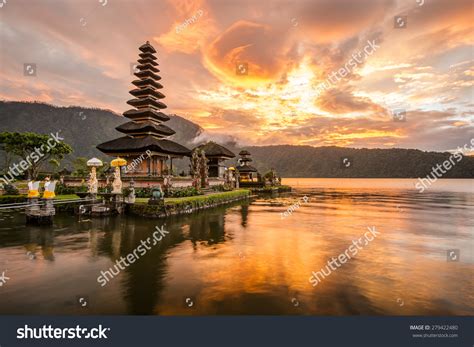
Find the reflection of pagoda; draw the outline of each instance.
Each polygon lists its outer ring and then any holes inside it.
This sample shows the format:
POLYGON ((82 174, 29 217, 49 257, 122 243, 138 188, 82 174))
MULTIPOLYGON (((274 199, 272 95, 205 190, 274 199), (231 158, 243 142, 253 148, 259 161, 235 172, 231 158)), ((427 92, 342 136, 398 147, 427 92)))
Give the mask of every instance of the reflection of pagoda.
POLYGON ((96 147, 104 153, 114 156, 126 157, 129 164, 133 162, 135 163, 130 170, 127 170, 127 176, 162 176, 172 172, 172 158, 181 158, 185 156, 190 156, 190 150, 183 146, 167 139, 176 132, 162 123, 170 119, 167 115, 159 111, 167 107, 161 100, 166 96, 159 91, 163 86, 158 82, 161 78, 158 74, 158 64, 154 55, 157 51, 148 42, 139 48, 140 52, 135 75, 138 79, 132 82, 137 88, 129 91, 135 98, 126 102, 135 108, 127 111, 123 115, 132 120, 115 128, 127 136, 100 144, 96 147), (168 171, 167 159, 170 159, 170 168, 168 171))
POLYGON ((242 151, 238 153, 241 158, 239 160, 240 165, 235 168, 239 171, 240 177, 240 182, 253 182, 257 180, 258 176, 258 172, 259 171, 248 163, 253 161, 250 157, 250 153, 246 150, 242 150, 242 151))

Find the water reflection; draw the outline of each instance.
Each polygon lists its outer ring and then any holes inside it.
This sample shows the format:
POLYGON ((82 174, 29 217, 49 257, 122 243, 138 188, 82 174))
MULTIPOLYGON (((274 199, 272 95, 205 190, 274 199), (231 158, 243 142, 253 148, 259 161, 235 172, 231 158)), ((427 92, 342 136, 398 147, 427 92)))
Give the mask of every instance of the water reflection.
POLYGON ((25 226, 23 216, 10 213, 0 229, 0 271, 5 267, 11 280, 0 289, 0 312, 22 314, 234 314, 402 315, 417 314, 470 314, 474 313, 472 239, 474 202, 473 193, 450 189, 419 194, 415 191, 391 186, 374 190, 361 187, 328 188, 312 182, 289 194, 256 198, 250 203, 238 203, 193 214, 161 220, 127 217, 79 220, 67 214, 56 215, 54 228, 25 226), (382 234, 352 259, 336 270, 316 287, 312 287, 308 280, 312 272, 321 269, 331 257, 336 257, 373 224, 382 234), (132 252, 162 224, 169 234, 102 288, 97 281, 98 275, 132 252), (310 200, 283 219, 282 212, 305 195, 310 200), (462 261, 454 263, 446 261, 446 249, 461 249, 462 261), (86 309, 75 302, 78 295, 88 297, 90 303, 86 309))

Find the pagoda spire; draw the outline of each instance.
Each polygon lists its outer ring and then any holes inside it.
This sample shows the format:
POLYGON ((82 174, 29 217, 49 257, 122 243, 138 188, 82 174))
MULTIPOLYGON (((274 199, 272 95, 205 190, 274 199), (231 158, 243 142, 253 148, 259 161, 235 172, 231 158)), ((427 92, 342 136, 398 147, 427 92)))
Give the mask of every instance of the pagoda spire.
MULTIPOLYGON (((162 85, 158 82, 161 78, 161 76, 157 74, 161 71, 156 67, 159 64, 154 61, 158 59, 155 57, 156 51, 152 45, 148 41, 139 47, 140 52, 139 55, 138 64, 136 67, 137 71, 133 74, 139 79, 132 82, 137 88, 130 91, 130 95, 136 97, 126 102, 130 105, 139 110, 144 109, 148 109, 158 111, 167 107, 161 100, 166 96, 157 89, 162 89, 162 85)), ((127 113, 123 115, 127 117, 127 113)))
POLYGON ((125 116, 133 121, 117 127, 117 130, 130 136, 135 136, 139 137, 149 135, 159 138, 165 138, 174 134, 174 131, 161 123, 169 120, 170 118, 159 110, 168 107, 161 101, 166 96, 158 90, 164 88, 158 81, 162 78, 158 74, 160 70, 155 66, 158 66, 155 48, 148 41, 139 47, 139 57, 135 75, 138 79, 131 82, 136 88, 129 91, 134 98, 126 102, 135 108, 122 113, 125 116))
POLYGON ((139 157, 145 153, 149 153, 146 162, 138 170, 138 174, 155 175, 163 175, 163 171, 166 166, 165 163, 168 158, 181 158, 189 155, 191 150, 167 138, 175 134, 174 130, 163 124, 171 118, 160 110, 167 107, 162 101, 166 96, 160 91, 163 87, 160 82, 160 78, 155 48, 148 41, 139 47, 139 51, 135 75, 137 79, 133 80, 134 89, 129 91, 133 98, 126 103, 134 107, 122 114, 132 120, 115 128, 117 130, 127 135, 101 144, 96 147, 104 153, 116 156, 126 157, 130 160, 139 157))

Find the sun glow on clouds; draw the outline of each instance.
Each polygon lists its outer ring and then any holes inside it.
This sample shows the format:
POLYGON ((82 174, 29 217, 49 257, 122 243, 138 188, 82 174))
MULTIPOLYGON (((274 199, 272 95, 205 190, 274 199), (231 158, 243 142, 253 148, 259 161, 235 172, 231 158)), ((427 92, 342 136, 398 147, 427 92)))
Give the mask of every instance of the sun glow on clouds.
POLYGON ((59 6, 56 0, 43 0, 41 6, 31 7, 29 0, 19 0, 9 4, 0 25, 4 32, 2 42, 7 49, 0 50, 0 98, 11 100, 38 100, 56 104, 104 107, 120 113, 126 110, 127 91, 130 87, 129 63, 136 58, 138 45, 149 39, 157 49, 168 112, 177 114, 197 123, 217 137, 218 133, 235 136, 243 143, 262 144, 295 144, 376 147, 396 146, 435 150, 454 148, 472 137, 474 116, 472 100, 474 65, 472 58, 472 0, 429 0, 422 6, 391 0, 320 0, 285 2, 274 0, 259 2, 248 0, 149 0, 112 2, 95 13, 84 27, 78 22, 83 12, 77 1, 65 1, 59 6), (368 40, 376 39, 379 49, 346 77, 326 90, 317 89, 330 73, 343 67, 353 52, 360 50, 368 40), (393 16, 408 13, 410 23, 406 29, 393 29, 393 16), (23 62, 35 62, 39 69, 37 78, 22 76, 23 62), (394 109, 407 109, 407 122, 394 122, 391 115, 394 109), (247 63, 248 75, 236 74, 237 63, 247 63), (117 27, 117 18, 123 19, 117 27))
MULTIPOLYGON (((213 89, 200 90, 197 97, 202 103, 209 106, 215 112, 210 112, 207 117, 211 121, 217 122, 222 120, 221 114, 223 109, 235 114, 236 119, 243 113, 258 119, 258 129, 251 130, 263 138, 270 137, 274 140, 278 131, 304 130, 305 125, 317 119, 330 123, 332 119, 356 121, 360 118, 367 118, 367 110, 360 110, 346 111, 341 117, 320 107, 321 100, 325 98, 325 91, 318 88, 324 80, 315 66, 311 63, 311 59, 308 55, 282 78, 271 82, 256 84, 254 79, 251 87, 242 87, 243 82, 235 85, 229 83, 220 85, 213 89)), ((283 136, 279 141, 283 143, 322 145, 350 145, 358 141, 366 139, 391 138, 394 140, 405 137, 399 129, 389 129, 381 130, 356 128, 348 124, 348 126, 331 126, 323 133, 305 135, 304 132, 293 137, 289 140, 283 136)), ((353 97, 357 100, 370 101, 371 95, 354 93, 353 97)), ((224 130, 230 125, 221 121, 222 127, 212 127, 216 130, 224 130)), ((249 131, 249 127, 244 126, 240 135, 244 137, 249 131)), ((328 91, 337 90, 337 84, 329 86, 328 91)), ((229 123, 239 125, 237 120, 230 120, 229 123)), ((390 121, 384 114, 382 122, 390 121)), ((242 80, 252 76, 237 76, 242 80)), ((239 134, 239 126, 233 130, 239 134)))
MULTIPOLYGON (((314 86, 314 72, 309 64, 308 60, 304 60, 298 67, 288 73, 287 80, 283 82, 265 83, 251 87, 236 87, 228 85, 221 85, 217 89, 209 90, 204 90, 198 95, 198 99, 213 107, 217 107, 230 110, 237 109, 249 112, 265 121, 263 130, 276 130, 297 125, 316 114, 329 116, 330 114, 322 110, 315 105, 315 100, 318 96, 318 92, 314 86)), ((249 76, 237 76, 245 80, 249 76)))

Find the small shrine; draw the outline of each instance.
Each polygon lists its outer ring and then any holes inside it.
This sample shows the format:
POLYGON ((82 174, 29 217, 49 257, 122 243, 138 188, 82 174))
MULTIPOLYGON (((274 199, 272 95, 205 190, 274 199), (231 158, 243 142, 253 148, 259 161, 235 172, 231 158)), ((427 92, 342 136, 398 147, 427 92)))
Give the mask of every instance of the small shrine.
POLYGON ((219 178, 224 179, 225 177, 226 166, 224 165, 224 161, 234 158, 235 154, 226 148, 212 141, 210 141, 193 149, 193 152, 200 151, 204 151, 206 158, 207 156, 208 176, 211 178, 219 178))
POLYGON ((238 171, 240 178, 239 180, 241 184, 247 182, 258 182, 259 174, 257 169, 249 164, 252 160, 251 155, 247 150, 242 150, 239 154, 240 158, 238 159, 239 164, 236 168, 238 171))

